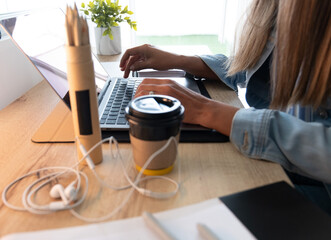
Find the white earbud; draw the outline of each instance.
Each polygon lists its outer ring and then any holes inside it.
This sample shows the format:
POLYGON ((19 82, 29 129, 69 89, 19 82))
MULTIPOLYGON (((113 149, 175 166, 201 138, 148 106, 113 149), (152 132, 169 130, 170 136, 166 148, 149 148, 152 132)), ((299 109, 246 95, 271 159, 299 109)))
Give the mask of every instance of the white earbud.
POLYGON ((55 185, 54 185, 50 191, 50 196, 53 198, 61 198, 64 203, 65 204, 69 204, 69 198, 66 196, 64 188, 61 184, 57 184, 55 185))
POLYGON ((70 201, 75 201, 77 198, 77 191, 75 187, 74 188, 75 181, 71 183, 64 189, 64 187, 60 184, 58 184, 54 185, 50 191, 50 196, 53 198, 60 198, 66 203, 68 203, 70 201))
POLYGON ((61 198, 61 194, 62 192, 64 196, 64 189, 62 185, 61 184, 57 184, 53 186, 50 191, 50 196, 53 198, 61 198))
POLYGON ((78 192, 76 188, 74 187, 75 183, 75 181, 74 181, 71 183, 65 188, 64 193, 68 200, 69 199, 71 201, 76 201, 77 199, 78 192))

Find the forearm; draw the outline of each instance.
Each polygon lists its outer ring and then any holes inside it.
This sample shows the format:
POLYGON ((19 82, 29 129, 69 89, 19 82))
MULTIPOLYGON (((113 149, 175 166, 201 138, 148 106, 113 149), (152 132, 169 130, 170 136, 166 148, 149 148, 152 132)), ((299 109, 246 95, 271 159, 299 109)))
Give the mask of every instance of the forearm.
POLYGON ((252 109, 242 109, 235 115, 232 126, 232 130, 230 138, 232 143, 244 154, 249 157, 254 158, 263 159, 279 163, 289 171, 327 182, 331 184, 331 150, 330 146, 331 138, 331 128, 325 127, 321 123, 311 122, 305 122, 288 114, 279 111, 262 109, 260 110, 252 109))
POLYGON ((172 65, 172 69, 173 68, 181 69, 193 75, 200 77, 211 79, 219 79, 217 75, 202 61, 200 57, 196 56, 195 56, 176 55, 176 57, 175 58, 171 60, 172 65))
POLYGON ((199 120, 200 124, 206 127, 217 130, 217 131, 222 133, 228 136, 230 136, 231 131, 232 123, 234 116, 239 109, 239 108, 234 107, 217 101, 211 100, 208 101, 208 102, 204 104, 204 107, 203 114, 201 114, 201 120, 199 120))

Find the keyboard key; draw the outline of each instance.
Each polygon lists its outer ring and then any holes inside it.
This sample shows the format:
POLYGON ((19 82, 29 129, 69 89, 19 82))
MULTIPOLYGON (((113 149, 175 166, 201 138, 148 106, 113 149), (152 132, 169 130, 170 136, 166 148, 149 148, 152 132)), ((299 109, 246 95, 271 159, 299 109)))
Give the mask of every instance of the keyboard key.
POLYGON ((107 119, 106 124, 115 124, 116 122, 116 120, 108 120, 107 119))
POLYGON ((99 123, 124 125, 129 125, 125 117, 125 109, 129 103, 132 99, 135 93, 137 88, 141 81, 129 80, 131 79, 118 78, 117 80, 110 98, 109 99, 102 117, 99 123))
POLYGON ((126 122, 126 118, 121 118, 123 117, 119 118, 117 121, 117 124, 123 125, 126 124, 127 120, 126 122))

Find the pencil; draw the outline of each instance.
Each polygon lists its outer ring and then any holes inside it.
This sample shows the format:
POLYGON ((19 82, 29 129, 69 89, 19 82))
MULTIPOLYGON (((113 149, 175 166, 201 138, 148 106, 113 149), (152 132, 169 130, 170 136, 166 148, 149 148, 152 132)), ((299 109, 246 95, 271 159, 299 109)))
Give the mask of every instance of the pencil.
POLYGON ((219 239, 206 225, 199 223, 197 225, 198 230, 200 234, 203 238, 203 239, 208 240, 219 240, 219 239))
POLYGON ((77 8, 75 4, 75 7, 73 11, 73 28, 74 44, 76 46, 81 46, 81 35, 82 33, 81 28, 81 24, 79 18, 77 8))
POLYGON ((160 238, 160 239, 167 240, 174 240, 175 238, 168 232, 152 214, 148 212, 144 212, 142 215, 143 218, 148 227, 157 234, 160 238))

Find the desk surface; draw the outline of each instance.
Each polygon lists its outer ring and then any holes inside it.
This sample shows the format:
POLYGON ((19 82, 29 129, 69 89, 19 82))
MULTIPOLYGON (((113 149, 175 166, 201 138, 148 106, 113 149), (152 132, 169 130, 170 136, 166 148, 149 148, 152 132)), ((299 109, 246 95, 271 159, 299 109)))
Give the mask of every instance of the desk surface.
MULTIPOLYGON (((127 205, 110 220, 139 216, 144 211, 156 212, 175 208, 259 186, 282 180, 290 182, 283 170, 278 164, 246 158, 237 151, 231 143, 180 143, 178 159, 173 172, 168 174, 176 180, 179 161, 181 165, 181 175, 182 183, 179 193, 171 199, 161 201, 142 196, 135 191, 127 205)), ((31 137, 58 102, 59 99, 45 81, 43 81, 0 112, 0 192, 10 182, 29 171, 48 166, 72 166, 76 160, 76 150, 73 143, 59 144, 39 144, 31 142, 31 137)), ((0 236, 15 232, 30 231, 52 228, 66 227, 87 224, 72 216, 68 211, 59 212, 48 215, 35 215, 25 212, 18 212, 8 209, 0 200, 0 236)), ((87 200, 76 210, 85 216, 96 217, 106 214, 119 205, 124 197, 131 190, 126 190, 118 192, 105 189, 102 189, 86 168, 84 171, 90 176, 90 186, 87 200)), ((111 159, 107 149, 107 145, 103 145, 105 161, 95 169, 109 182, 120 185, 126 183, 119 165, 111 159)), ((212 98, 220 100, 236 106, 242 106, 234 92, 219 82, 207 82, 206 84, 212 98)), ((119 144, 131 176, 135 176, 135 171, 132 165, 132 157, 130 144, 119 144)), ((20 197, 26 183, 22 183, 16 186, 8 195, 11 203, 20 205, 20 197)), ((144 183, 146 188, 168 190, 173 186, 157 180, 144 183)), ((40 193, 40 199, 49 200, 47 191, 40 193)))

